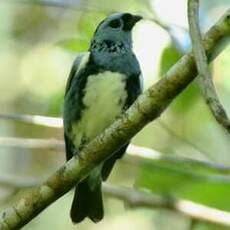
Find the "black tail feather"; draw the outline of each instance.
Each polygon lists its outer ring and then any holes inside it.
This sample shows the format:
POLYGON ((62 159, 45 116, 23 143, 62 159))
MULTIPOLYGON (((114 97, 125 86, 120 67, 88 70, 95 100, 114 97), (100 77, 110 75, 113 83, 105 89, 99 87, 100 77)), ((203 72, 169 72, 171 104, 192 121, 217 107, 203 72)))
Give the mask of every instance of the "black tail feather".
POLYGON ((90 188, 86 179, 84 181, 77 185, 74 196, 70 213, 71 218, 74 223, 78 223, 82 221, 85 217, 89 217, 93 222, 97 222, 101 220, 102 219, 104 214, 103 209, 103 205, 101 189, 101 184, 100 184, 92 191, 90 188))

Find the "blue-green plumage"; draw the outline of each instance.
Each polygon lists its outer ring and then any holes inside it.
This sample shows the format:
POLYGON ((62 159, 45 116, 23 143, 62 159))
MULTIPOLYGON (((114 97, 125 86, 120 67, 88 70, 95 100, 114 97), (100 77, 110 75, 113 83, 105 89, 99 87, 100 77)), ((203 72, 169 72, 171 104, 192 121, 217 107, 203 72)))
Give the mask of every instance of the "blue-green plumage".
MULTIPOLYGON (((67 160, 71 158, 74 154, 78 154, 79 150, 87 143, 103 131, 125 110, 132 104, 141 92, 140 73, 140 67, 135 55, 132 50, 132 36, 131 32, 133 27, 141 18, 127 13, 115 14, 105 19, 98 27, 93 37, 89 51, 76 59, 72 68, 66 88, 64 108, 64 126, 66 149, 67 160)), ((101 190, 101 181, 107 179, 116 160, 120 159, 128 146, 123 146, 120 150, 116 152, 107 160, 91 172, 87 178, 77 186, 71 210, 71 217, 73 222, 77 223, 88 217, 95 222, 100 221, 103 217, 103 208, 101 190)))

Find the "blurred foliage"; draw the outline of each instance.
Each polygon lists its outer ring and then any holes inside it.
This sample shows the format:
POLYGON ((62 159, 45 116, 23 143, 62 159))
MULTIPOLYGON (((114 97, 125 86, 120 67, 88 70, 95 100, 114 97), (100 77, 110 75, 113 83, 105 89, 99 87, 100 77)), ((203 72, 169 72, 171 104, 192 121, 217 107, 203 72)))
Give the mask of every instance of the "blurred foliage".
POLYGON ((162 52, 160 66, 160 74, 158 75, 162 76, 169 70, 171 66, 177 62, 182 56, 182 55, 175 47, 171 42, 168 46, 169 47, 165 47, 162 52))
MULTIPOLYGON (((162 22, 172 25, 182 26, 186 34, 187 27, 185 0, 144 0, 109 1, 103 0, 59 0, 55 1, 49 0, 24 0, 0 1, 0 90, 1 94, 0 101, 1 113, 16 113, 58 116, 62 115, 63 100, 65 84, 73 61, 77 54, 88 50, 91 38, 97 25, 104 17, 113 12, 120 11, 128 11, 150 17, 157 15, 162 22)), ((157 121, 150 124, 132 140, 136 144, 156 149, 168 156, 185 156, 196 159, 207 159, 230 166, 230 157, 229 153, 230 143, 229 138, 213 118, 201 96, 197 81, 194 81, 172 104, 160 119, 165 123, 165 128, 157 121)), ((110 182, 143 188, 159 194, 192 200, 215 207, 230 211, 229 185, 230 181, 229 173, 224 174, 217 170, 211 169, 203 165, 185 164, 181 162, 163 161, 150 161, 146 164, 132 165, 123 162, 117 164, 110 178, 110 182)), ((189 221, 177 214, 158 210, 124 210, 122 202, 105 197, 105 218, 101 223, 94 225, 87 220, 78 226, 78 229, 147 229, 160 229, 165 230, 174 228, 178 230, 186 229, 189 221)), ((168 33, 158 26, 152 23, 147 23, 139 32, 137 39, 137 52, 141 61, 141 65, 144 75, 144 84, 146 88, 161 77, 182 55, 168 33)), ((60 166, 65 160, 64 154, 60 152, 23 149, 0 147, 0 173, 17 174, 23 176, 31 176, 46 175, 60 166)), ((24 228, 28 230, 45 229, 50 225, 54 229, 75 229, 68 215, 73 193, 69 193, 53 204, 24 228)), ((0 120, 0 135, 34 138, 52 138, 63 139, 63 130, 21 124, 16 122, 0 120)), ((212 72, 216 87, 226 109, 230 113, 230 103, 229 99, 230 87, 230 70, 229 66, 230 46, 216 60, 212 65, 212 72)), ((206 30, 230 5, 228 0, 202 0, 201 19, 202 28, 206 30)), ((223 228, 199 223, 193 229, 198 230, 218 230, 223 228)), ((182 47, 187 47, 189 43, 186 36, 180 38, 180 34, 175 34, 182 47)), ((10 192, 0 187, 0 200, 10 192)))
POLYGON ((87 50, 88 50, 88 45, 90 41, 88 39, 88 41, 84 39, 70 38, 68 39, 66 39, 61 41, 57 43, 57 45, 67 50, 74 52, 83 52, 87 50))
POLYGON ((203 168, 201 173, 196 167, 186 168, 182 165, 149 164, 147 167, 145 164, 139 176, 137 183, 138 186, 150 189, 151 191, 168 196, 179 198, 183 198, 191 200, 218 208, 228 210, 230 210, 229 204, 230 200, 229 196, 220 196, 228 193, 229 189, 230 181, 229 176, 221 176, 217 174, 215 175, 209 175, 208 171, 204 172, 203 168), (218 196, 215 194, 219 194, 218 196))

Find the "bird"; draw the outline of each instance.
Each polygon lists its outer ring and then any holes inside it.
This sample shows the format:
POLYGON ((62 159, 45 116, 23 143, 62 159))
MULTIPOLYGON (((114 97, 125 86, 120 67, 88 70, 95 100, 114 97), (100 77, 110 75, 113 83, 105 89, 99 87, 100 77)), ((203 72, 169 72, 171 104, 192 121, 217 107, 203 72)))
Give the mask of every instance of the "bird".
MULTIPOLYGON (((133 50, 133 39, 132 32, 135 26, 142 20, 141 16, 128 13, 114 13, 103 20, 97 27, 93 35, 88 51, 77 56, 74 62, 67 81, 64 99, 63 119, 64 121, 64 135, 66 154, 67 160, 79 154, 82 148, 112 124, 116 118, 117 118, 128 109, 142 92, 142 78, 140 66, 137 56, 133 50)), ((129 143, 126 143, 109 158, 93 169, 85 179, 76 185, 75 192, 70 212, 70 216, 73 223, 79 223, 87 217, 96 223, 103 219, 104 213, 101 187, 103 182, 107 179, 116 161, 123 156, 129 143)))

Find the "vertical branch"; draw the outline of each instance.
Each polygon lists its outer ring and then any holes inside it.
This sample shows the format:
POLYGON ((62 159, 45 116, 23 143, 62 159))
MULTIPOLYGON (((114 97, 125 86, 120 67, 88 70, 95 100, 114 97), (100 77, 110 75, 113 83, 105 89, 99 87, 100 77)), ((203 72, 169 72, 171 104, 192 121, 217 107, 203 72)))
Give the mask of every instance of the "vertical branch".
POLYGON ((210 73, 208 67, 208 62, 204 47, 202 43, 202 38, 200 30, 198 21, 199 17, 199 0, 188 0, 188 13, 189 29, 192 42, 193 52, 195 59, 196 64, 199 75, 201 89, 204 97, 212 113, 219 124, 221 124, 230 134, 230 122, 226 112, 223 107, 219 99, 210 73))

